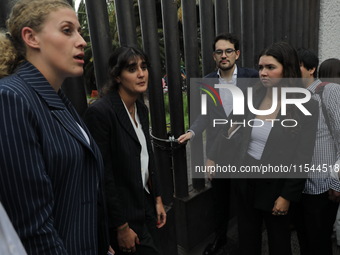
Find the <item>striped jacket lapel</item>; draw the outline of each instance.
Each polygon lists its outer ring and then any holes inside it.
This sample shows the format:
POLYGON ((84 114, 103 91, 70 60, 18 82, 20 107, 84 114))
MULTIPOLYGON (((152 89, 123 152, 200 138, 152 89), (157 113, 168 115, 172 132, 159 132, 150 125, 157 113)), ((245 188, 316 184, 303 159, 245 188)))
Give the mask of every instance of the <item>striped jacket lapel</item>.
POLYGON ((90 147, 82 133, 77 125, 76 119, 77 114, 72 114, 67 108, 65 104, 66 100, 68 101, 61 91, 58 95, 38 69, 36 69, 30 62, 25 62, 18 71, 18 75, 31 87, 46 104, 50 108, 51 113, 60 124, 74 137, 87 147, 90 148, 90 147), (62 98, 64 98, 64 103, 62 98))

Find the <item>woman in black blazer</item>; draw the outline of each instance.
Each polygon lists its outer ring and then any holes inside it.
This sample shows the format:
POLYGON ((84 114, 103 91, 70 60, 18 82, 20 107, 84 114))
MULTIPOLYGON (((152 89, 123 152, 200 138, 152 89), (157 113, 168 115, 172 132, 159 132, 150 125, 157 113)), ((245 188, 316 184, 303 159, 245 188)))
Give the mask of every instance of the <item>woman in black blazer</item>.
POLYGON ((102 92, 102 97, 91 105, 85 115, 85 121, 94 138, 99 146, 103 156, 105 168, 105 188, 108 207, 109 223, 111 244, 117 254, 131 253, 152 255, 159 254, 158 246, 155 233, 156 227, 161 228, 166 223, 166 215, 160 194, 160 186, 155 167, 149 132, 148 110, 145 104, 138 100, 147 89, 148 83, 148 64, 147 57, 141 50, 131 47, 121 47, 112 54, 109 61, 109 82, 102 92))
MULTIPOLYGON (((299 62, 296 51, 288 44, 283 42, 277 42, 266 49, 260 54, 259 63, 259 75, 262 83, 254 87, 253 104, 255 109, 262 110, 269 110, 273 104, 273 97, 277 97, 277 108, 273 107, 271 112, 265 115, 250 113, 246 116, 246 123, 251 123, 244 128, 240 147, 239 162, 239 171, 257 166, 261 169, 265 166, 279 169, 277 173, 264 175, 260 173, 243 173, 242 177, 236 181, 237 207, 240 250, 241 254, 261 254, 262 223, 265 223, 268 234, 269 251, 271 255, 276 254, 291 255, 290 234, 290 214, 291 204, 298 201, 304 187, 306 173, 300 171, 300 167, 311 162, 314 146, 317 125, 318 109, 317 103, 311 100, 302 105, 312 114, 307 116, 297 107, 293 104, 287 105, 287 114, 283 116, 281 106, 281 88, 286 87, 302 87, 299 79, 290 79, 301 77, 299 62), (291 168, 291 173, 283 171, 291 168), (290 118, 296 121, 283 121, 290 118), (273 91, 277 89, 277 96, 273 91), (296 168, 296 175, 292 174, 296 168)), ((300 100, 301 93, 290 93, 288 98, 300 100)))

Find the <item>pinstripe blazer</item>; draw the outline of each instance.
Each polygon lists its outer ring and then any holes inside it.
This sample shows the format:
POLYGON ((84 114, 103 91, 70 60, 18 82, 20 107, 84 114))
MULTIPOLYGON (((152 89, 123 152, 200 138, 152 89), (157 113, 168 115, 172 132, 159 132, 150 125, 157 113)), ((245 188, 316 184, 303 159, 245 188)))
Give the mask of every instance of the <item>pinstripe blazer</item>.
MULTIPOLYGON (((111 230, 127 222, 134 231, 140 235, 141 228, 145 222, 145 210, 140 158, 141 146, 123 103, 117 91, 105 96, 94 103, 90 106, 85 114, 85 122, 101 150, 103 156, 105 168, 105 188, 108 208, 109 224, 111 230)), ((150 190, 154 196, 160 196, 160 191, 159 182, 155 166, 151 145, 149 132, 148 111, 145 105, 138 101, 136 103, 137 111, 146 140, 149 154, 149 184, 151 184, 150 190)))
POLYGON ((103 165, 99 150, 90 135, 90 145, 86 140, 77 123, 88 133, 87 129, 71 104, 61 91, 57 94, 39 71, 30 62, 24 62, 14 75, 0 79, 0 198, 12 222, 28 253, 40 255, 49 254, 98 254, 98 204, 102 205, 101 181, 103 173, 103 165))

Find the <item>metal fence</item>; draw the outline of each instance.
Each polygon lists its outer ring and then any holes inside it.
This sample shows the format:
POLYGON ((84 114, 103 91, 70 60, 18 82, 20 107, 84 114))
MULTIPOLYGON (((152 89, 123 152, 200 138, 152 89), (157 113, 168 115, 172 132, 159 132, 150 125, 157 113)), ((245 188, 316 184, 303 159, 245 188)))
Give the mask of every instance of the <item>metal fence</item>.
MULTIPOLYGON (((238 64, 245 67, 256 67, 259 52, 268 45, 276 41, 284 40, 290 43, 296 48, 301 47, 309 48, 318 53, 318 37, 320 0, 171 0, 113 0, 115 7, 115 14, 118 31, 118 37, 121 45, 138 45, 137 41, 141 39, 143 49, 149 56, 151 64, 150 77, 149 100, 152 130, 152 135, 161 139, 168 139, 168 132, 166 126, 162 82, 163 70, 166 70, 170 109, 171 133, 175 138, 184 132, 184 114, 182 97, 181 62, 185 64, 187 86, 189 90, 190 78, 201 77, 214 70, 215 66, 212 56, 212 44, 215 36, 220 33, 227 32, 234 33, 240 38, 241 54, 238 64), (164 42, 164 62, 161 58, 160 41, 164 42), (141 31, 141 38, 137 38, 137 29, 141 31)), ((154 147, 163 189, 163 200, 165 204, 171 206, 175 198, 185 198, 189 196, 186 154, 185 146, 155 140, 154 147)), ((109 15, 106 0, 85 0, 89 26, 97 87, 101 88, 106 78, 108 57, 112 49, 112 44, 108 19, 109 15)), ((67 82, 79 84, 66 92, 80 112, 84 110, 85 94, 80 79, 67 82)), ((0 0, 0 26, 4 27, 9 7, 14 1, 6 0, 0 0)), ((191 145, 191 153, 203 153, 202 137, 198 135, 191 145)), ((205 189, 204 179, 194 179, 192 183, 195 191, 205 189)), ((175 215, 184 219, 187 215, 175 215)), ((196 118, 195 113, 190 118, 196 118)))

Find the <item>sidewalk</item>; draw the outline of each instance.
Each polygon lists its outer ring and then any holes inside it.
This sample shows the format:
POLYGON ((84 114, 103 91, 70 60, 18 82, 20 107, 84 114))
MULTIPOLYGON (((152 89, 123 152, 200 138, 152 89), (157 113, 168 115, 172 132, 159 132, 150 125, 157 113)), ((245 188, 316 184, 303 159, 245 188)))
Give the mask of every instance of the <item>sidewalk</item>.
MULTIPOLYGON (((237 240, 237 229, 236 218, 232 218, 230 222, 230 226, 227 234, 228 242, 226 246, 219 252, 215 255, 238 255, 237 240)), ((187 253, 179 248, 178 255, 202 255, 204 248, 213 240, 214 236, 212 235, 199 245, 197 246, 188 253, 187 253)), ((292 232, 292 255, 300 255, 299 245, 298 243, 297 236, 295 231, 292 232)), ((269 255, 267 243, 267 234, 264 230, 262 241, 262 255, 269 255)), ((334 239, 333 246, 333 255, 340 255, 340 248, 336 246, 336 242, 334 239)))

